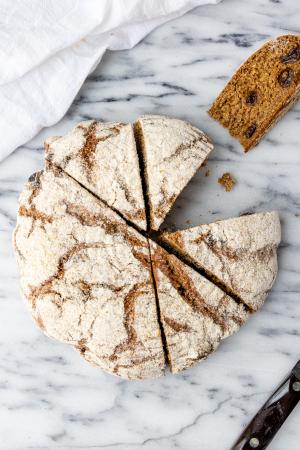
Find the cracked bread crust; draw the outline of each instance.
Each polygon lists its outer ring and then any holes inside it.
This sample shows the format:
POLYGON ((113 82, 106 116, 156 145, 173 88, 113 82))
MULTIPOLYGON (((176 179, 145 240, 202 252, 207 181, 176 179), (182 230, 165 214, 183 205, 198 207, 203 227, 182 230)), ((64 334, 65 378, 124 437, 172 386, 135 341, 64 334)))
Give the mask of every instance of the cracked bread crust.
POLYGON ((132 126, 129 124, 113 122, 105 123, 92 121, 78 123, 66 136, 48 138, 45 144, 46 159, 64 170, 111 207, 118 211, 127 219, 135 224, 140 228, 146 230, 146 221, 145 208, 141 182, 139 164, 132 126))
POLYGON ((209 111, 210 115, 228 129, 231 135, 238 139, 246 152, 256 145, 268 131, 290 108, 299 98, 300 94, 300 35, 284 35, 268 42, 247 59, 230 80, 215 101, 209 111))
POLYGON ((253 310, 259 309, 262 305, 275 280, 277 273, 277 249, 281 239, 281 227, 278 213, 274 211, 254 214, 233 218, 172 233, 164 233, 161 239, 171 245, 188 260, 225 284, 247 305, 253 310))
POLYGON ((152 283, 148 244, 147 239, 128 226, 120 217, 86 191, 66 174, 58 169, 49 168, 30 178, 20 198, 18 217, 14 235, 14 247, 21 274, 22 290, 36 323, 48 336, 73 345, 86 359, 109 372, 129 379, 152 378, 162 376, 165 362, 157 316, 155 295, 152 283))
POLYGON ((145 171, 144 175, 146 180, 148 190, 147 194, 150 210, 150 223, 152 230, 158 230, 165 217, 171 208, 177 197, 195 174, 207 157, 213 148, 213 146, 208 137, 201 131, 186 122, 182 120, 162 116, 150 115, 146 115, 139 118, 135 124, 135 132, 139 139, 140 145, 145 171))
MULTIPOLYGON (((280 223, 274 212, 268 220, 244 219, 246 224, 241 227, 242 218, 232 219, 229 228, 211 224, 180 232, 163 235, 173 248, 195 267, 190 248, 201 248, 213 270, 220 270, 221 276, 227 277, 233 289, 222 291, 223 286, 213 272, 206 268, 212 282, 207 280, 200 263, 199 273, 145 237, 150 235, 157 237, 158 233, 139 233, 134 228, 145 228, 151 212, 151 229, 157 228, 181 191, 212 148, 211 144, 203 133, 180 120, 156 116, 145 116, 137 122, 142 139, 137 141, 139 153, 147 147, 155 154, 159 164, 150 166, 145 161, 146 188, 141 196, 144 209, 143 195, 147 194, 146 203, 147 211, 140 217, 133 197, 131 175, 141 183, 140 176, 131 171, 131 161, 124 171, 128 187, 117 174, 123 164, 123 142, 129 134, 134 139, 131 125, 117 123, 101 124, 93 121, 81 123, 65 137, 50 138, 46 144, 46 169, 31 176, 20 198, 18 218, 13 238, 16 257, 20 266, 22 290, 37 325, 49 336, 73 346, 89 362, 111 373, 130 379, 156 378, 164 374, 167 355, 173 374, 190 367, 216 349, 220 340, 235 332, 246 320, 250 313, 233 291, 240 289, 251 309, 256 309, 263 300, 247 284, 251 274, 253 260, 260 262, 252 269, 259 272, 258 294, 262 294, 261 280, 272 282, 269 271, 275 276, 277 270, 276 251, 280 236, 280 223), (152 181, 161 182, 158 208, 152 208, 156 198, 150 188, 152 181), (103 187, 102 197, 109 196, 101 201, 94 190, 103 187), (121 146, 122 150, 116 162, 111 156, 121 146), (190 232, 197 229, 197 233, 190 242, 190 232), (129 203, 134 211, 135 216, 128 212, 129 203), (199 237, 199 228, 207 227, 199 237), (127 224, 133 222, 138 226, 133 228, 127 224), (180 235, 186 232, 187 242, 180 235), (269 232, 270 244, 265 240, 269 232), (245 261, 249 265, 241 269, 245 261), (121 201, 123 194, 127 202, 121 201)), ((139 170, 139 162, 133 165, 139 170)))
POLYGON ((216 286, 189 267, 185 265, 175 256, 168 253, 154 242, 150 241, 151 258, 159 303, 161 321, 167 345, 168 357, 172 373, 176 373, 192 366, 206 357, 217 348, 221 340, 237 331, 249 316, 243 304, 238 304, 216 286))

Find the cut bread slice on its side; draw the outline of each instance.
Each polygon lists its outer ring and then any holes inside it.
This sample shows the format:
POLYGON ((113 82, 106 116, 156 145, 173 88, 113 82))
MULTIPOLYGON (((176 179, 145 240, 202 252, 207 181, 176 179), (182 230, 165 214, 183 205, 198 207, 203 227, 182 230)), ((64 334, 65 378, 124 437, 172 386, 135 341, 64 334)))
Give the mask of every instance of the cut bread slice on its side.
POLYGON ((134 125, 136 139, 138 148, 141 154, 140 158, 143 164, 143 171, 146 187, 146 196, 148 205, 150 212, 150 229, 157 230, 162 223, 177 197, 188 183, 205 160, 213 148, 213 146, 208 137, 201 131, 186 122, 182 120, 162 116, 150 115, 146 115, 139 118, 134 125))
POLYGON ((103 203, 99 201, 63 171, 53 167, 33 175, 21 195, 16 227, 14 233, 14 247, 21 275, 22 291, 33 317, 40 328, 50 337, 72 345, 77 348, 85 359, 106 371, 124 378, 134 379, 155 378, 164 374, 165 358, 157 315, 155 292, 153 286, 148 240, 126 224, 122 218, 103 203))
POLYGON ((151 240, 150 246, 152 265, 155 282, 159 308, 159 316, 166 344, 168 359, 172 373, 176 373, 192 366, 206 357, 217 348, 221 340, 236 332, 245 322, 249 316, 249 312, 243 304, 238 304, 229 296, 211 282, 206 279, 194 270, 180 261, 176 256, 170 254, 151 240))
POLYGON ((123 123, 113 122, 105 123, 92 121, 78 123, 66 136, 49 138, 45 143, 45 156, 47 160, 61 168, 86 188, 121 214, 126 219, 133 223, 143 230, 147 229, 146 217, 139 163, 132 125, 123 123))
POLYGON ((300 35, 284 35, 268 42, 252 55, 246 61, 237 71, 217 98, 210 109, 209 114, 227 128, 232 136, 238 139, 246 152, 256 145, 270 128, 298 99, 300 95, 300 35))
POLYGON ((162 233, 161 240, 171 246, 188 261, 207 273, 210 277, 226 287, 238 297, 253 310, 257 310, 263 303, 275 280, 277 273, 277 249, 281 239, 281 227, 278 213, 274 211, 252 214, 230 219, 218 221, 207 225, 201 225, 188 229, 171 233, 162 233))

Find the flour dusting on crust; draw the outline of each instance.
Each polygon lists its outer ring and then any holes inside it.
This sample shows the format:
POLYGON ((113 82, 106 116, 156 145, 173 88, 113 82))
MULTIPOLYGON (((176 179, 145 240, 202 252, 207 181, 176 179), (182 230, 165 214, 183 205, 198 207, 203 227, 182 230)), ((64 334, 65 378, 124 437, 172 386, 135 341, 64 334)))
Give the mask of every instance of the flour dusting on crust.
POLYGON ((104 123, 92 121, 78 123, 66 136, 50 138, 45 142, 46 159, 60 167, 110 206, 119 212, 127 219, 134 223, 141 229, 146 229, 146 219, 138 157, 132 128, 130 124, 115 122, 104 123))
POLYGON ((281 237, 280 219, 277 212, 263 212, 215 222, 210 224, 197 226, 189 229, 163 235, 163 240, 174 246, 178 251, 183 253, 185 257, 217 278, 226 285, 248 305, 253 310, 259 309, 263 303, 275 280, 277 272, 277 250, 281 237))
POLYGON ((86 359, 107 371, 125 378, 136 379, 158 377, 163 374, 165 361, 156 309, 156 301, 152 283, 148 244, 147 239, 130 227, 115 213, 95 198, 62 171, 49 168, 31 178, 21 195, 17 224, 14 235, 14 243, 16 255, 20 269, 22 290, 37 324, 48 336, 75 346, 86 359))
POLYGON ((150 241, 151 256, 158 296, 161 320, 166 340, 171 371, 175 373, 192 366, 206 357, 217 348, 221 340, 237 331, 250 315, 242 304, 238 304, 216 286, 179 260, 176 256, 171 255, 155 243, 150 241))
POLYGON ((208 137, 201 131, 186 122, 182 120, 162 116, 150 115, 145 115, 138 119, 135 125, 136 134, 140 136, 142 157, 144 161, 145 171, 145 175, 147 179, 148 191, 148 196, 150 207, 150 214, 151 228, 157 230, 163 221, 178 196, 206 159, 213 148, 213 146, 208 137))

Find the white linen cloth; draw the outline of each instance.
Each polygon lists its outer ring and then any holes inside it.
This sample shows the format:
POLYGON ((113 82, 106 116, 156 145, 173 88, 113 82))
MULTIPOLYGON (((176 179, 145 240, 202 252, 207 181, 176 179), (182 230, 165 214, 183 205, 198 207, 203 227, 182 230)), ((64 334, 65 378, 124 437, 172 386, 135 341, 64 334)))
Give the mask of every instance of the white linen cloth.
POLYGON ((209 3, 217 3, 221 0, 13 0, 0 0, 0 134, 1 138, 0 161, 16 148, 29 140, 42 128, 53 124, 63 117, 87 76, 100 61, 106 49, 118 50, 131 48, 158 25, 183 14, 197 6, 209 3))

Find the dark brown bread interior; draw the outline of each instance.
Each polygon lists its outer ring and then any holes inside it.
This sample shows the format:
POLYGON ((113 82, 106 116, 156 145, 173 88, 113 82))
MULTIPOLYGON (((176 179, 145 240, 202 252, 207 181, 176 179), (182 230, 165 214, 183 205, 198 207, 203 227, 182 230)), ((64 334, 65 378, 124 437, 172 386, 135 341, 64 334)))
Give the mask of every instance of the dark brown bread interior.
POLYGON ((284 35, 268 42, 250 57, 237 71, 217 98, 209 111, 210 115, 228 129, 231 135, 239 140, 246 152, 256 145, 268 130, 293 104, 300 97, 300 35, 284 35))

